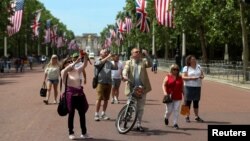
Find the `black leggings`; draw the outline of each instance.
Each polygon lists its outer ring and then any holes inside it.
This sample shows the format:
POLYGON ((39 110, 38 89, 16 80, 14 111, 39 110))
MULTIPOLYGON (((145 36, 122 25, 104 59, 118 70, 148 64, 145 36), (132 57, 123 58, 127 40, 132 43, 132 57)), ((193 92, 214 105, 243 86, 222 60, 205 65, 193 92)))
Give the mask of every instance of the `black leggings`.
MULTIPOLYGON (((198 109, 199 107, 199 100, 193 100, 193 108, 198 109)), ((186 107, 187 105, 190 109, 192 101, 186 101, 185 104, 186 102, 186 107)))
POLYGON ((83 104, 84 100, 84 96, 72 96, 72 107, 71 111, 68 116, 68 124, 69 134, 74 134, 73 127, 74 129, 74 121, 75 109, 77 109, 80 117, 80 124, 83 136, 87 132, 86 125, 85 110, 84 111, 83 104))

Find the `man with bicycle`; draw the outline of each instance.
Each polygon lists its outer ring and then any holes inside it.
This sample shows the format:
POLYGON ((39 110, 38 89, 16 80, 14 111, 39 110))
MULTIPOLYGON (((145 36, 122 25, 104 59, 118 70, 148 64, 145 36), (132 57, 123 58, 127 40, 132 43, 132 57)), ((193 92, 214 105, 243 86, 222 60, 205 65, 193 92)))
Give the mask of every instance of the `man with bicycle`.
MULTIPOLYGON (((133 48, 131 52, 131 56, 130 60, 126 61, 124 68, 122 73, 123 75, 124 80, 131 80, 135 87, 140 85, 143 86, 144 90, 142 97, 137 101, 138 118, 137 119, 137 130, 141 132, 145 131, 144 130, 141 125, 142 118, 144 110, 144 108, 146 100, 146 94, 151 91, 151 85, 148 76, 147 72, 147 68, 151 68, 152 66, 152 62, 146 50, 142 50, 142 52, 137 48, 133 48), (141 53, 143 53, 144 56, 143 57, 141 53)), ((125 87, 125 95, 128 95, 131 91, 133 88, 127 81, 125 87)))

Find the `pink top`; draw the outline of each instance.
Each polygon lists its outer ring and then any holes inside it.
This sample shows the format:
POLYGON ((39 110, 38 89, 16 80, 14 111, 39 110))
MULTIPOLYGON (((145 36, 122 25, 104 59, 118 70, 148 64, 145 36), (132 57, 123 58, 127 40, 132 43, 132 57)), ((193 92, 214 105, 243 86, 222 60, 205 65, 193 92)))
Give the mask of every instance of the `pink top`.
POLYGON ((61 74, 63 83, 65 84, 66 80, 66 75, 68 74, 67 86, 76 88, 80 89, 81 88, 81 84, 80 79, 81 81, 81 76, 84 64, 83 62, 79 67, 75 68, 74 65, 75 64, 71 64, 67 66, 67 67, 62 70, 61 74))

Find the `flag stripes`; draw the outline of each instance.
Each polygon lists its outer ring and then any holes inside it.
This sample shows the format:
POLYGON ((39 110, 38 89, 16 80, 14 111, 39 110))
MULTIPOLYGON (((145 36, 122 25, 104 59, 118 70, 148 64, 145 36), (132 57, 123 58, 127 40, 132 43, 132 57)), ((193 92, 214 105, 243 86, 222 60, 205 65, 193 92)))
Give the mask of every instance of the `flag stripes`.
POLYGON ((13 2, 12 2, 11 6, 14 11, 15 9, 14 13, 15 14, 11 16, 10 19, 11 26, 7 26, 7 32, 9 36, 11 36, 19 31, 21 26, 23 11, 24 4, 24 0, 17 0, 13 2))
POLYGON ((173 24, 174 16, 174 7, 173 7, 171 2, 173 1, 171 0, 155 0, 155 4, 156 16, 157 20, 160 25, 164 25, 164 26, 172 28, 173 26, 174 28, 174 22, 173 24))

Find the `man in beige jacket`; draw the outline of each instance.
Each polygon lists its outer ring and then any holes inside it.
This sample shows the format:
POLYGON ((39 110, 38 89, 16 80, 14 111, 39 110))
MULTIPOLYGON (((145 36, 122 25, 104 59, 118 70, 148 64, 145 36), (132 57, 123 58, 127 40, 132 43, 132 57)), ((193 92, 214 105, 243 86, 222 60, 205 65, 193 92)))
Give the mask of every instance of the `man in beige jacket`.
MULTIPOLYGON (((123 72, 122 72, 124 80, 128 80, 128 79, 136 86, 142 85, 144 89, 144 93, 142 96, 142 98, 138 99, 137 104, 138 115, 137 124, 137 130, 143 132, 144 130, 141 125, 142 116, 143 116, 144 107, 146 100, 146 95, 150 90, 151 92, 151 85, 148 76, 147 72, 147 68, 151 68, 152 66, 152 62, 146 50, 142 50, 142 52, 145 56, 145 58, 144 59, 139 49, 137 48, 133 48, 131 52, 131 59, 127 61, 126 61, 123 72)), ((128 82, 127 83, 125 86, 125 95, 128 95, 133 88, 131 88, 128 82)))

